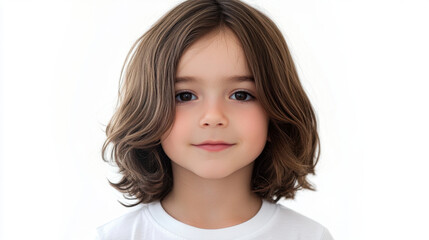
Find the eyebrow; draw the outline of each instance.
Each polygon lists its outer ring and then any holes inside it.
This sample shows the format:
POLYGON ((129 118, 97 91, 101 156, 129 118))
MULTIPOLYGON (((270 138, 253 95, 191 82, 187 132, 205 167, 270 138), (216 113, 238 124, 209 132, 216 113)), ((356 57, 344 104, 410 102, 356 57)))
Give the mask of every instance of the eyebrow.
MULTIPOLYGON (((232 76, 224 80, 227 80, 225 81, 243 82, 254 82, 254 80, 253 76, 232 76)), ((186 76, 182 76, 184 77, 176 77, 175 82, 176 83, 189 82, 193 82, 198 81, 198 79, 194 77, 186 76)))

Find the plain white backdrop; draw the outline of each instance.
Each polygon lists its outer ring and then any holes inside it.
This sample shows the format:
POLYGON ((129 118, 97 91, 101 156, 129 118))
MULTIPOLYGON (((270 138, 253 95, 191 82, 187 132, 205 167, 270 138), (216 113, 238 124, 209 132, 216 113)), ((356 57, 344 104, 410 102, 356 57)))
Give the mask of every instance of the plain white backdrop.
MULTIPOLYGON (((281 203, 325 225, 336 239, 429 239, 427 228, 429 178, 427 174, 429 158, 427 152, 429 129, 428 97, 429 30, 429 2, 416 0, 364 1, 324 0, 298 1, 248 0, 244 1, 270 16, 282 31, 293 55, 303 84, 316 110, 320 126, 321 156, 316 176, 310 178, 319 191, 301 191, 295 200, 282 201, 281 203)), ((158 18, 181 1, 176 0, 152 1, 116 1, 2 0, 0 7, 0 239, 81 239, 98 226, 131 210, 120 205, 116 200, 123 200, 122 196, 108 185, 107 178, 114 180, 117 176, 114 168, 101 160, 101 147, 105 139, 104 129, 113 113, 116 102, 121 67, 131 46, 158 18)))

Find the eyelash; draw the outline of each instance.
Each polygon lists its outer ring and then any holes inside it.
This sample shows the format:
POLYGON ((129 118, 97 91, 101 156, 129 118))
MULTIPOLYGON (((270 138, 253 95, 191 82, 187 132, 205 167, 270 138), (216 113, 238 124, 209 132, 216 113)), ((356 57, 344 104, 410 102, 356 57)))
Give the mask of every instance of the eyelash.
MULTIPOLYGON (((246 100, 238 100, 236 101, 242 102, 246 102, 254 100, 255 98, 252 94, 247 91, 243 90, 238 90, 233 93, 232 96, 236 94, 237 93, 245 93, 247 95, 246 98, 247 99, 250 95, 250 99, 246 100)), ((195 95, 191 92, 189 91, 183 91, 176 93, 175 98, 177 103, 183 103, 187 102, 192 101, 192 99, 188 101, 182 101, 178 100, 179 96, 184 93, 189 93, 193 95, 195 95)))

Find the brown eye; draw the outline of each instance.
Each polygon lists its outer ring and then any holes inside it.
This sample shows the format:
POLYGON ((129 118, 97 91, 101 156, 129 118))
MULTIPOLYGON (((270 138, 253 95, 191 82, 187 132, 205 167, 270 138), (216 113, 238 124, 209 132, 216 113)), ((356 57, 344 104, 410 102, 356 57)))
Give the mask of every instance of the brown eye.
POLYGON ((193 100, 197 99, 192 97, 195 96, 191 93, 189 92, 182 92, 176 95, 176 101, 181 102, 193 100))
POLYGON ((253 99, 254 97, 250 94, 248 92, 242 91, 238 91, 233 94, 233 97, 235 97, 235 100, 242 101, 248 101, 253 99))

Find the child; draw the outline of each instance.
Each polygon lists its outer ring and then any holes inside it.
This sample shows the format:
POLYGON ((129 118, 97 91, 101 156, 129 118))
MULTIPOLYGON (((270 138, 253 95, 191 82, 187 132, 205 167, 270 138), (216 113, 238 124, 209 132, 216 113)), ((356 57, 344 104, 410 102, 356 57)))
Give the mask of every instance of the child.
POLYGON ((111 156, 118 166, 123 177, 120 181, 111 185, 137 202, 128 206, 134 206, 144 203, 139 209, 97 228, 98 239, 285 239, 332 239, 327 229, 316 222, 277 203, 282 198, 293 198, 298 189, 314 189, 307 179, 308 174, 313 174, 319 155, 319 141, 315 115, 301 84, 284 38, 274 23, 262 13, 237 0, 189 0, 178 5, 164 16, 135 43, 133 55, 128 55, 121 89, 118 108, 106 129, 107 139, 103 147, 103 160, 109 144, 113 145, 111 156))

